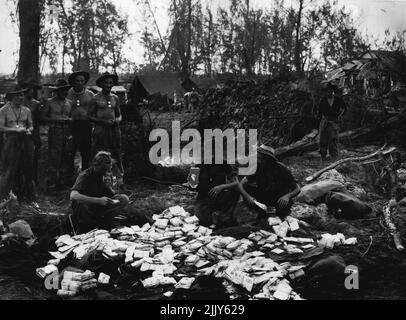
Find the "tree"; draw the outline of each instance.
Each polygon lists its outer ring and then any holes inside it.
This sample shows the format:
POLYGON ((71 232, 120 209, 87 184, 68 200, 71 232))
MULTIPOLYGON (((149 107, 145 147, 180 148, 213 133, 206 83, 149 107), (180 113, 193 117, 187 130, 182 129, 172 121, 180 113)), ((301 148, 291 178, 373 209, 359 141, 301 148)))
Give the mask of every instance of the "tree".
POLYGON ((109 0, 91 0, 87 1, 75 0, 66 1, 62 0, 57 0, 56 3, 60 11, 58 19, 58 30, 54 29, 54 33, 59 31, 59 42, 62 46, 63 50, 62 54, 63 66, 65 61, 65 55, 69 58, 73 70, 77 70, 81 69, 88 70, 92 73, 99 73, 101 68, 116 70, 122 61, 122 47, 128 35, 127 17, 119 14, 114 4, 109 0))
POLYGON ((302 60, 301 58, 302 46, 300 34, 301 30, 302 15, 304 4, 304 0, 299 0, 299 9, 297 17, 296 28, 295 50, 295 63, 296 73, 301 74, 303 70, 302 69, 302 60))
POLYGON ((17 78, 20 83, 29 80, 39 80, 39 52, 40 30, 40 18, 43 5, 42 1, 34 0, 19 0, 18 3, 19 31, 20 40, 19 61, 18 75, 17 78))

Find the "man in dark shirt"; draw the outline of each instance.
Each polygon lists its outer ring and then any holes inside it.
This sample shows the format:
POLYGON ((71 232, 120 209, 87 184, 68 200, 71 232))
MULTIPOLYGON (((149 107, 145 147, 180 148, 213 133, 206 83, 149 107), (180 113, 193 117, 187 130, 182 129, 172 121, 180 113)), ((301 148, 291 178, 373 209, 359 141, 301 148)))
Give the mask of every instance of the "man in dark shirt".
POLYGON ((107 181, 112 167, 112 159, 110 153, 103 151, 99 151, 95 156, 91 167, 81 172, 78 177, 72 189, 70 197, 72 201, 73 217, 75 227, 79 229, 78 232, 82 233, 87 232, 95 228, 110 229, 114 226, 115 219, 123 213, 129 203, 129 198, 125 195, 116 195, 107 181))
POLYGON ((320 122, 319 132, 320 138, 320 153, 323 160, 325 159, 327 154, 327 150, 329 151, 330 157, 335 158, 338 156, 338 143, 339 125, 339 121, 345 112, 347 108, 345 103, 340 97, 336 96, 335 92, 338 88, 336 86, 329 83, 326 88, 327 95, 321 101, 319 105, 319 109, 318 118, 320 122))
MULTIPOLYGON (((293 203, 292 199, 299 194, 300 189, 289 169, 283 164, 277 160, 273 153, 273 149, 263 145, 257 149, 257 169, 254 174, 243 178, 239 185, 240 192, 244 200, 250 207, 258 208, 258 201, 261 206, 265 205, 266 207, 271 206, 276 208, 276 214, 281 217, 287 216, 293 203)), ((259 218, 265 215, 265 210, 260 210, 259 218)))
POLYGON ((201 225, 207 226, 218 227, 230 225, 232 224, 233 211, 240 195, 238 189, 238 182, 237 178, 234 174, 231 165, 225 164, 200 164, 199 184, 197 188, 198 194, 196 204, 196 215, 199 219, 201 225))

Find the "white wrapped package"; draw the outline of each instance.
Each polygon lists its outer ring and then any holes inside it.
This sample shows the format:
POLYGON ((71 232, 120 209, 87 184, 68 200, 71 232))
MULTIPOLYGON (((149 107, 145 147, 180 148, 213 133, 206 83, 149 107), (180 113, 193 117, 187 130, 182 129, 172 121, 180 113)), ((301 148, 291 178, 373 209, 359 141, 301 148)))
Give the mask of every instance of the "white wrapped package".
POLYGON ((98 283, 103 284, 108 284, 110 281, 110 276, 106 274, 102 273, 100 273, 98 279, 98 283))
POLYGON ((194 216, 189 216, 191 217, 188 217, 184 219, 185 223, 190 224, 195 224, 199 223, 199 221, 198 217, 194 216))
POLYGON ((280 300, 288 300, 292 291, 292 289, 290 286, 288 281, 286 280, 282 280, 278 285, 275 292, 273 296, 277 299, 280 300))
POLYGON ((150 288, 159 286, 164 285, 172 285, 176 284, 176 280, 174 278, 168 277, 158 276, 160 277, 151 277, 146 279, 140 282, 143 284, 144 288, 150 288))
POLYGON ((44 278, 45 278, 49 275, 50 275, 55 272, 58 272, 58 268, 54 265, 51 264, 44 267, 36 269, 36 273, 39 277, 44 278))
POLYGON ((282 220, 278 217, 269 217, 268 220, 268 224, 271 226, 278 225, 282 223, 282 220))
POLYGON ((349 238, 344 241, 344 245, 354 245, 358 243, 357 240, 357 238, 353 237, 351 238, 349 238))
POLYGON ((282 238, 286 237, 289 230, 289 225, 285 220, 284 222, 278 225, 275 225, 272 227, 276 235, 282 238))
POLYGON ((179 282, 175 285, 175 288, 190 289, 190 288, 195 280, 195 278, 191 277, 183 277, 185 278, 181 278, 179 282))
POLYGON ((175 217, 171 219, 170 220, 171 225, 175 226, 177 227, 182 225, 183 224, 182 220, 178 217, 175 217))
POLYGON ((169 222, 168 219, 158 219, 154 224, 154 226, 158 228, 165 229, 168 225, 169 222))
POLYGON ((190 214, 184 210, 184 208, 180 206, 174 206, 169 208, 170 213, 174 216, 184 217, 188 217, 190 214))
POLYGON ((299 226, 298 219, 294 218, 290 216, 289 215, 286 219, 289 225, 290 231, 294 231, 299 230, 299 226))

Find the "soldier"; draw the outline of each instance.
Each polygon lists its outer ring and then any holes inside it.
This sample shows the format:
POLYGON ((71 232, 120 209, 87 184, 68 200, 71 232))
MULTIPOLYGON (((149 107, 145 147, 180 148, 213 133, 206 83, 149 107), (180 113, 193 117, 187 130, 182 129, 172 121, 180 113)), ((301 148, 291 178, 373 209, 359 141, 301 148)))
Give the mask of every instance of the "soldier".
POLYGON ((114 227, 114 220, 119 215, 125 214, 129 201, 126 195, 115 194, 108 182, 107 184, 108 174, 112 168, 112 161, 110 153, 103 151, 99 151, 95 156, 91 167, 81 172, 77 178, 75 183, 71 190, 70 198, 72 201, 72 206, 74 225, 78 228, 77 232, 87 232, 95 228, 105 228, 110 229, 114 227))
POLYGON ((56 93, 54 97, 48 100, 42 113, 42 120, 49 124, 48 141, 48 160, 49 162, 47 187, 48 191, 57 191, 65 188, 72 183, 73 169, 72 135, 70 126, 72 121, 71 115, 73 106, 71 100, 67 99, 68 90, 70 86, 65 79, 58 79, 55 86, 51 89, 56 93))
POLYGON ((99 151, 104 150, 110 152, 117 168, 119 172, 117 179, 118 186, 122 184, 123 176, 123 168, 121 158, 121 134, 119 126, 119 122, 122 120, 119 98, 111 92, 112 87, 118 84, 118 76, 113 74, 106 73, 96 80, 97 85, 102 88, 101 92, 95 95, 90 104, 88 116, 90 120, 96 124, 93 133, 93 139, 92 154, 94 155, 99 151))
POLYGON ((42 87, 41 85, 33 81, 31 82, 21 84, 23 88, 27 89, 26 93, 25 91, 24 105, 30 109, 32 117, 33 125, 34 129, 32 135, 33 140, 35 149, 34 148, 33 165, 33 175, 35 184, 38 185, 38 159, 39 161, 41 143, 40 136, 40 127, 39 125, 41 109, 41 104, 38 100, 34 99, 36 91, 41 89, 42 87))
POLYGON ((347 109, 345 102, 339 97, 335 93, 338 87, 330 83, 329 83, 325 89, 327 94, 320 102, 319 107, 318 118, 320 122, 319 132, 320 140, 320 152, 322 160, 325 160, 327 155, 327 151, 329 151, 330 157, 334 160, 339 154, 338 140, 339 130, 339 122, 347 109))
POLYGON ((91 148, 92 144, 91 140, 92 134, 92 126, 87 116, 88 114, 89 105, 94 95, 91 91, 85 88, 85 86, 89 79, 89 73, 84 71, 79 71, 71 74, 68 79, 69 84, 73 87, 68 92, 68 99, 73 102, 72 120, 73 148, 73 155, 79 150, 82 160, 81 167, 83 171, 89 167, 91 156, 91 148))
POLYGON ((0 110, 0 130, 5 133, 6 139, 3 147, 2 158, 2 173, 0 179, 0 199, 4 199, 13 188, 18 197, 25 197, 29 200, 34 200, 33 179, 32 170, 34 146, 32 138, 33 126, 32 118, 30 109, 24 106, 24 94, 27 90, 18 85, 14 91, 8 93, 8 98, 9 102, 0 110), (22 179, 16 179, 17 176, 22 179))

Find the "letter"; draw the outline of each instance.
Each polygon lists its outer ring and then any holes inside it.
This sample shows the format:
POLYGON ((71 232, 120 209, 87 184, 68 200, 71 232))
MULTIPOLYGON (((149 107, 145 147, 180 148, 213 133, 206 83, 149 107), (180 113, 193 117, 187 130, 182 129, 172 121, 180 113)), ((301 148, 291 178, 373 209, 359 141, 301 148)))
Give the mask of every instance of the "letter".
POLYGON ((235 145, 234 147, 235 135, 233 129, 227 129, 223 132, 219 129, 213 129, 215 130, 208 129, 204 129, 204 164, 212 164, 212 151, 213 147, 211 143, 209 148, 207 144, 214 139, 215 143, 214 149, 215 155, 215 164, 224 164, 224 154, 223 150, 224 138, 226 138, 227 142, 227 163, 231 164, 235 164, 235 145))
POLYGON ((166 315, 166 307, 161 307, 161 309, 160 314, 165 315, 166 315))
POLYGON ((346 266, 345 271, 346 274, 350 274, 350 275, 346 277, 344 285, 347 290, 358 289, 359 289, 359 278, 358 267, 353 265, 348 265, 350 266, 346 266))
POLYGON ((189 141, 190 136, 193 139, 189 143, 182 148, 181 157, 182 163, 188 164, 193 163, 197 164, 201 164, 201 137, 199 131, 195 129, 187 129, 182 132, 181 141, 189 141))
POLYGON ((172 158, 174 163, 177 164, 181 164, 180 159, 181 161, 180 154, 181 153, 180 146, 180 121, 173 121, 172 124, 172 133, 171 131, 172 137, 172 158))
POLYGON ((188 316, 189 318, 192 317, 194 311, 194 307, 189 307, 189 315, 188 316))
POLYGON ((182 314, 188 314, 188 308, 186 307, 178 307, 178 315, 180 314, 184 315, 182 314))
POLYGON ((44 285, 47 290, 53 290, 51 289, 58 290, 59 288, 59 275, 58 271, 55 271, 49 275, 45 278, 44 285))
POLYGON ((237 159, 239 164, 244 165, 248 164, 248 167, 243 167, 239 168, 238 173, 240 175, 251 175, 255 173, 257 168, 257 153, 256 149, 257 141, 257 129, 249 129, 248 136, 249 134, 248 141, 248 156, 245 155, 246 147, 245 130, 241 129, 237 129, 237 159))
POLYGON ((160 138, 159 142, 152 146, 149 152, 149 158, 151 163, 156 165, 160 161, 169 156, 169 136, 167 131, 163 129, 155 129, 153 130, 152 130, 149 136, 149 142, 158 141, 158 138, 160 138))

